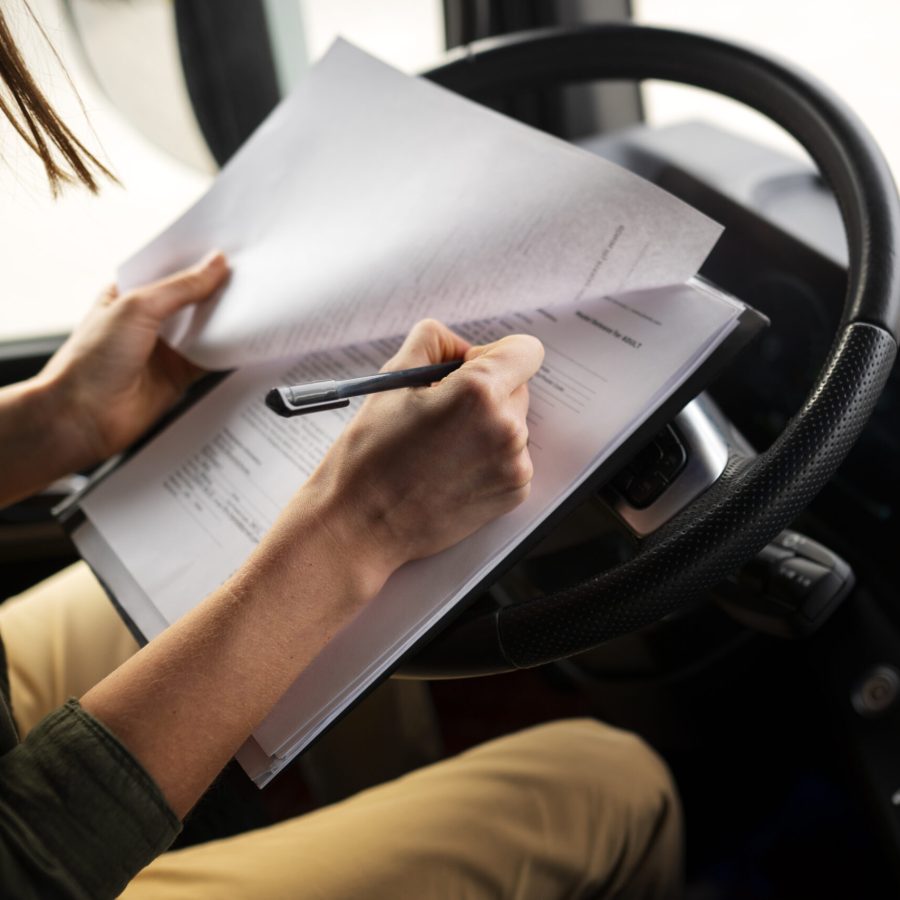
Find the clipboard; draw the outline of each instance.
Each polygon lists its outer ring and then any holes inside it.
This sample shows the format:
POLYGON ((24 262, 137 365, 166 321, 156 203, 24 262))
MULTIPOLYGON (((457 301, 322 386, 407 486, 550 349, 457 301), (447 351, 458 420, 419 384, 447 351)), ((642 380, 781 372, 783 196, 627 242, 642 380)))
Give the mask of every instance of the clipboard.
MULTIPOLYGON (((763 315, 745 305, 731 331, 687 379, 655 408, 620 446, 593 470, 574 491, 453 605, 429 631, 347 703, 342 705, 316 729, 312 731, 300 750, 291 753, 289 759, 308 748, 427 642, 464 612, 487 588, 524 557, 558 525, 560 521, 617 474, 626 463, 641 449, 689 402, 715 379, 769 322, 763 315)), ((207 377, 149 433, 125 453, 100 468, 83 488, 55 509, 57 518, 76 544, 128 628, 140 644, 148 642, 144 632, 157 632, 165 623, 151 618, 155 610, 153 604, 110 547, 81 507, 84 498, 153 438, 168 427, 226 377, 227 373, 207 377)), ((257 783, 262 787, 279 769, 257 783)))

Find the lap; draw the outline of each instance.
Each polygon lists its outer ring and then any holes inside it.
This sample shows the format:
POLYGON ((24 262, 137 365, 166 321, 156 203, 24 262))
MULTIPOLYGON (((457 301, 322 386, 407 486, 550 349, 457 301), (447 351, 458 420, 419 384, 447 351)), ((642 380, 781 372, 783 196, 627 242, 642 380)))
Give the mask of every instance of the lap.
POLYGON ((48 713, 63 704, 69 696, 80 696, 137 651, 137 644, 124 625, 95 577, 83 562, 65 569, 18 596, 0 605, 0 630, 7 656, 13 714, 23 736, 48 713))
MULTIPOLYGON (((679 806, 669 775, 658 757, 636 736, 586 719, 540 726, 489 743, 303 817, 235 837, 164 854, 137 876, 122 895, 130 900, 214 897, 283 898, 406 897, 428 898, 677 897, 681 863, 679 806)), ((69 696, 79 696, 135 652, 137 646, 87 567, 78 563, 0 607, 0 631, 7 649, 14 714, 23 733, 69 696)))
POLYGON ((633 735, 589 720, 573 720, 534 728, 487 744, 298 819, 228 839, 165 854, 139 874, 122 896, 130 900, 200 897, 263 898, 432 898, 677 897, 680 883, 680 813, 669 775, 658 757, 633 735))

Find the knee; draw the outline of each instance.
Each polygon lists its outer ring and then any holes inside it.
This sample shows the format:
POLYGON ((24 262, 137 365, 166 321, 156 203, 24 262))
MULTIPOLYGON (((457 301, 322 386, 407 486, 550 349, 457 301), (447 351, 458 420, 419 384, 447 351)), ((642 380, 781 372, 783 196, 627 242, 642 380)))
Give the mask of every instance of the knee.
POLYGON ((548 724, 535 729, 536 736, 551 743, 555 763, 561 772, 578 783, 578 789, 590 795, 595 802, 604 807, 615 806, 620 813, 628 812, 628 819, 636 816, 657 819, 669 811, 678 812, 679 804, 676 787, 665 762, 644 740, 635 734, 589 719, 577 719, 548 724))
POLYGON ((474 752, 488 754, 499 753, 505 783, 516 785, 518 795, 532 796, 542 834, 550 834, 555 848, 563 847, 584 894, 608 896, 678 897, 681 880, 682 840, 681 809, 674 783, 665 762, 637 735, 588 719, 574 719, 535 727, 474 752))
POLYGON ((679 893, 681 862, 681 814, 675 786, 664 761, 637 735, 586 719, 563 721, 537 727, 490 743, 464 755, 462 763, 483 776, 477 793, 487 802, 486 783, 491 785, 492 810, 515 809, 520 827, 527 829, 530 821, 539 837, 534 847, 545 841, 556 866, 569 866, 573 885, 579 885, 578 895, 673 897, 679 893))
POLYGON ((634 896, 673 897, 680 894, 683 842, 681 805, 674 781, 664 761, 647 743, 635 734, 590 720, 559 723, 559 737, 569 749, 563 761, 577 776, 585 816, 600 839, 591 851, 588 869, 599 884, 617 888, 609 894, 618 897, 617 891, 634 891, 634 896))
POLYGON ((533 730, 534 738, 552 767, 552 774, 548 774, 547 788, 561 797, 566 797, 566 805, 586 827, 605 836, 606 849, 627 866, 627 861, 648 860, 659 852, 673 860, 680 858, 681 834, 681 807, 674 781, 664 761, 647 743, 635 734, 588 719, 578 719, 549 724, 533 730))

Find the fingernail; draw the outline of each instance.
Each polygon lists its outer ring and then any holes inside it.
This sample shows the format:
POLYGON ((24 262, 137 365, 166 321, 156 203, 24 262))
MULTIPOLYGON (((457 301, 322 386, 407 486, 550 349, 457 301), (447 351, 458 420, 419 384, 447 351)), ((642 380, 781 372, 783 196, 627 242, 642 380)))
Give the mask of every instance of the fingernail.
POLYGON ((213 250, 204 256, 199 265, 204 268, 220 266, 226 262, 224 254, 219 250, 213 250))

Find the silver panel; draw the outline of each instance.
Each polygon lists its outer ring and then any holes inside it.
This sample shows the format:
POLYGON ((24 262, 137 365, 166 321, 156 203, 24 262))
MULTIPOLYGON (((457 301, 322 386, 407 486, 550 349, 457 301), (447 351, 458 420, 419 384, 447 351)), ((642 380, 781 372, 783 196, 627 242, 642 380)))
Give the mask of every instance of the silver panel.
POLYGON ((618 494, 613 509, 640 538, 649 535, 671 519, 717 480, 724 470, 729 456, 729 442, 709 400, 698 398, 690 403, 678 414, 673 423, 677 429, 687 452, 687 461, 683 470, 653 503, 642 509, 636 509, 618 494))

